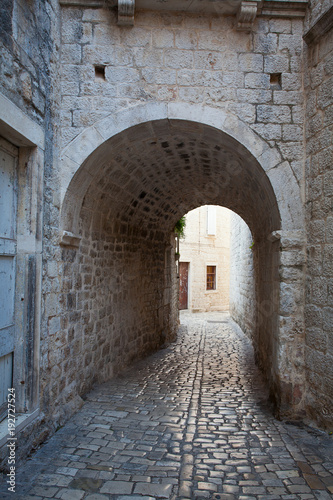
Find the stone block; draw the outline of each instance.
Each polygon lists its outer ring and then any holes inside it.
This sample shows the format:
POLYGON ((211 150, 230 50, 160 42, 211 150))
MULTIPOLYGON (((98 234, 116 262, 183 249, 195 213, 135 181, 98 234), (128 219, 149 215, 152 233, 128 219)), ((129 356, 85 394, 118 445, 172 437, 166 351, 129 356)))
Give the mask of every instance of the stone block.
POLYGON ((150 67, 158 70, 161 67, 163 67, 163 50, 159 49, 138 48, 135 52, 134 57, 134 63, 138 68, 143 67, 150 67))
POLYGON ((115 15, 113 15, 105 9, 101 8, 96 8, 92 9, 90 8, 86 8, 83 10, 82 17, 82 21, 85 22, 109 22, 110 20, 110 16, 112 16, 115 20, 115 15))
POLYGON ((71 43, 73 44, 64 44, 62 45, 61 56, 62 63, 67 64, 80 64, 81 62, 82 52, 81 45, 71 43))
POLYGON ((280 283, 280 309, 279 313, 283 316, 287 316, 291 315, 296 312, 298 308, 302 298, 302 291, 300 287, 295 284, 280 283))
POLYGON ((187 30, 181 29, 183 30, 176 30, 175 33, 175 47, 181 49, 193 50, 198 48, 198 39, 197 32, 192 30, 187 30))
POLYGON ((29 73, 25 71, 23 71, 20 75, 20 90, 24 99, 27 101, 31 101, 32 97, 32 82, 31 77, 29 73))
POLYGON ((240 74, 240 73, 236 71, 232 72, 228 71, 223 71, 223 85, 226 86, 231 86, 237 88, 242 88, 244 85, 244 74, 240 74))
POLYGON ((333 242, 333 217, 331 216, 332 217, 327 217, 326 222, 325 235, 326 233, 326 242, 332 244, 333 242))
POLYGON ((275 124, 256 124, 251 127, 264 139, 267 140, 281 140, 282 136, 282 130, 281 125, 275 124))
POLYGON ((333 80, 333 76, 321 84, 319 89, 318 90, 317 102, 318 106, 320 109, 324 109, 328 106, 332 104, 332 96, 333 80))
POLYGON ((152 42, 152 35, 151 30, 144 28, 139 27, 135 27, 128 30, 120 29, 120 41, 124 46, 131 47, 148 47, 152 42))
MULTIPOLYGON (((228 43, 228 35, 231 34, 226 31, 207 31, 201 30, 196 33, 198 33, 197 48, 200 50, 211 50, 218 51, 224 46, 228 43)), ((235 52, 239 51, 239 47, 235 48, 235 52)))
POLYGON ((267 73, 282 73, 289 72, 290 68, 289 67, 289 60, 288 56, 276 55, 267 55, 265 56, 264 57, 264 72, 267 73))
POLYGON ((105 76, 108 81, 114 83, 132 83, 140 81, 141 78, 140 73, 137 69, 133 68, 116 68, 108 66, 105 70, 105 76))
POLYGON ((296 160, 303 160, 304 156, 304 151, 301 142, 284 142, 282 143, 281 144, 281 152, 283 156, 284 159, 289 161, 296 160))
POLYGON ((302 251, 301 253, 299 250, 286 250, 281 252, 281 264, 287 266, 299 266, 304 264, 305 262, 305 256, 302 251))
POLYGON ((87 41, 83 39, 83 28, 80 19, 75 19, 75 14, 71 20, 66 22, 63 18, 62 31, 61 35, 62 37, 62 42, 67 44, 78 43, 83 43, 87 41))
POLYGON ((305 323, 307 328, 322 328, 322 311, 320 307, 313 305, 308 304, 310 305, 306 305, 305 310, 305 323))
POLYGON ((241 89, 237 90, 237 96, 240 102, 247 102, 252 104, 256 104, 269 103, 272 99, 272 92, 269 90, 259 90, 241 89))
POLYGON ((302 93, 301 92, 293 91, 289 91, 277 90, 273 92, 273 100, 274 104, 280 105, 282 104, 291 105, 302 104, 304 98, 302 93))
POLYGON ((291 56, 290 59, 290 72, 293 73, 302 73, 303 66, 301 65, 303 64, 302 59, 300 56, 291 56))
POLYGON ((168 68, 180 69, 185 68, 189 68, 189 69, 193 68, 194 60, 194 54, 192 51, 172 49, 167 49, 165 52, 165 66, 168 68))
POLYGON ((74 81, 70 82, 64 81, 66 82, 62 82, 61 87, 61 91, 62 95, 77 96, 79 95, 80 89, 79 83, 74 81))
POLYGON ((106 493, 113 494, 124 495, 132 493, 133 485, 133 483, 128 481, 106 481, 100 490, 101 493, 106 493))
POLYGON ((53 335, 57 333, 61 328, 60 321, 60 317, 52 317, 54 318, 50 318, 48 324, 48 331, 49 335, 53 335))
MULTIPOLYGON (((178 85, 183 86, 205 86, 205 84, 213 79, 215 74, 215 81, 218 86, 222 86, 223 73, 219 71, 220 72, 213 72, 202 70, 181 69, 177 71, 177 81, 178 85)), ((169 70, 165 70, 168 72, 169 70)))
MULTIPOLYGON (((277 49, 277 44, 278 38, 276 34, 272 33, 267 33, 263 34, 255 34, 253 38, 253 48, 255 53, 269 54, 276 53, 277 49)), ((279 40, 281 37, 280 35, 279 40)))
POLYGON ((310 241, 313 243, 319 243, 323 241, 324 240, 325 230, 325 221, 321 220, 314 220, 310 222, 310 228, 309 226, 310 234, 310 241))
POLYGON ((283 33, 290 34, 292 31, 292 24, 290 19, 270 19, 269 22, 269 28, 270 32, 275 33, 283 33))
POLYGON ((266 105, 257 105, 257 118, 258 122, 271 123, 291 123, 291 113, 290 108, 286 106, 266 105))
POLYGON ((205 102, 208 104, 215 104, 220 105, 220 103, 227 102, 229 102, 236 99, 235 98, 236 93, 234 89, 224 88, 207 88, 209 89, 205 89, 203 94, 205 97, 205 102))
POLYGON ((281 86, 283 91, 297 91, 301 90, 302 86, 302 76, 297 74, 283 73, 281 76, 281 80, 282 84, 281 86))
MULTIPOLYGON (((212 71, 225 69, 226 62, 222 54, 218 51, 209 51, 202 50, 198 51, 195 51, 193 55, 194 55, 194 68, 208 70, 212 71)), ((231 62, 229 69, 235 67, 231 62)), ((193 67, 191 66, 185 66, 188 67, 193 67)))
POLYGON ((134 493, 140 494, 143 495, 157 496, 163 498, 170 498, 170 497, 172 490, 172 484, 162 484, 146 483, 142 483, 138 482, 135 486, 134 493))
POLYGON ((236 114, 240 119, 246 122, 251 124, 255 121, 256 111, 256 106, 252 104, 240 103, 234 103, 236 104, 231 103, 230 106, 230 110, 236 114))
POLYGON ((302 52, 302 46, 303 48, 301 36, 296 36, 293 34, 281 34, 280 33, 279 38, 278 50, 284 52, 290 52, 288 53, 294 56, 296 55, 300 56, 302 52))
MULTIPOLYGON (((177 74, 176 70, 170 70, 151 68, 150 67, 142 69, 141 73, 144 80, 148 83, 154 84, 175 85, 177 82, 177 74)), ((179 81, 179 73, 178 75, 178 80, 179 84, 181 84, 179 81)))
POLYGON ((247 72, 260 73, 263 71, 263 62, 264 60, 263 55, 259 54, 253 54, 249 53, 251 54, 240 54, 238 58, 238 67, 239 71, 247 72))
POLYGON ((304 120, 304 113, 303 106, 298 105, 294 105, 291 107, 292 115, 292 121, 293 123, 302 124, 303 126, 304 120))
POLYGON ((174 32, 173 30, 163 29, 157 29, 159 30, 154 30, 152 33, 152 46, 157 49, 172 48, 175 46, 175 42, 174 38, 175 38, 174 32))
POLYGON ((266 90, 270 89, 270 77, 268 74, 254 73, 247 73, 245 76, 245 86, 246 88, 257 89, 266 89, 266 90))
POLYGON ((333 172, 326 172, 324 175, 324 192, 325 196, 333 196, 333 172))
MULTIPOLYGON (((110 22, 106 22, 104 23, 100 23, 94 24, 93 34, 92 45, 96 48, 108 47, 117 45, 121 43, 121 39, 120 36, 122 32, 118 27, 110 24, 110 22)), ((133 44, 133 34, 130 38, 130 43, 133 44)), ((138 45, 140 46, 140 41, 138 41, 138 45)))
POLYGON ((332 330, 333 318, 333 308, 331 307, 324 307, 323 312, 323 329, 329 334, 331 334, 332 330))
MULTIPOLYGON (((178 96, 177 94, 181 92, 181 88, 179 91, 177 86, 168 86, 165 85, 161 86, 157 86, 157 90, 156 94, 158 99, 170 102, 177 100, 178 96)), ((202 102, 202 95, 200 91, 199 92, 194 89, 189 89, 189 92, 184 92, 184 101, 195 102, 202 102)))
POLYGON ((327 303, 328 291, 328 286, 327 281, 325 278, 321 277, 315 277, 312 281, 312 303, 316 305, 324 305, 327 303))

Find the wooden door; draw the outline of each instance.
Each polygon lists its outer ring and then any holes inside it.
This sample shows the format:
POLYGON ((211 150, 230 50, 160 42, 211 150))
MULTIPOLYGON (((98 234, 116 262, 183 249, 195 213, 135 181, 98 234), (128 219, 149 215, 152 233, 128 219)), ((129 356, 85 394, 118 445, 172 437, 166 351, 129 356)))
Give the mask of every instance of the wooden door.
POLYGON ((188 279, 189 263, 187 262, 180 262, 179 265, 179 277, 180 281, 179 298, 179 309, 181 310, 188 309, 188 279))
POLYGON ((8 388, 12 388, 12 381, 13 359, 15 330, 14 315, 15 291, 16 263, 16 223, 17 201, 16 148, 0 138, 0 420, 6 408, 6 404, 8 392, 8 388))

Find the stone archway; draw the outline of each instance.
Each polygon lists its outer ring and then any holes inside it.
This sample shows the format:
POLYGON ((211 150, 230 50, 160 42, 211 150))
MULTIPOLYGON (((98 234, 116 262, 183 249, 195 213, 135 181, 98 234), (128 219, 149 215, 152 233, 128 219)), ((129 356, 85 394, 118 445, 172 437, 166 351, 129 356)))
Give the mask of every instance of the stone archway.
POLYGON ((301 365, 294 356, 302 357, 303 315, 298 306, 302 303, 303 283, 292 277, 292 270, 298 266, 302 247, 302 204, 297 183, 287 162, 282 162, 279 154, 236 118, 206 107, 172 104, 139 106, 103 120, 80 135, 64 152, 61 168, 62 190, 62 232, 63 258, 70 281, 65 312, 66 322, 73 338, 79 342, 85 363, 77 392, 82 393, 95 381, 105 380, 137 356, 143 356, 163 343, 174 338, 177 322, 176 292, 172 232, 175 222, 186 212, 203 204, 220 204, 238 213, 248 224, 256 241, 255 260, 257 290, 256 305, 256 327, 253 341, 258 362, 262 367, 278 406, 283 414, 296 414, 302 407, 301 365))

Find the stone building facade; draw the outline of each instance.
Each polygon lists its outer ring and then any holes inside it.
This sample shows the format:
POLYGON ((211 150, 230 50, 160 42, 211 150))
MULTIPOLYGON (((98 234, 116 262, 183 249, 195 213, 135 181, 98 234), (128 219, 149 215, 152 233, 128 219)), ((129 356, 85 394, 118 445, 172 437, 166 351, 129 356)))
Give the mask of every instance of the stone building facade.
MULTIPOLYGON (((178 320, 177 287, 173 226, 184 213, 205 204, 221 205, 234 211, 250 226, 253 242, 253 303, 240 302, 242 309, 253 308, 251 334, 258 363, 263 371, 281 417, 305 419, 323 427, 331 426, 333 370, 332 313, 332 35, 333 13, 329 0, 196 1, 162 2, 147 0, 122 0, 2 0, 0 8, 0 125, 3 190, 12 207, 7 228, 1 227, 1 260, 4 294, 12 302, 0 327, 6 338, 0 356, 0 364, 13 363, 13 385, 16 389, 21 455, 49 435, 82 404, 82 396, 94 385, 118 373, 125 365, 175 338, 178 320)), ((242 316, 235 299, 234 317, 242 316)))
MULTIPOLYGON (((219 206, 209 206, 202 206, 186 214, 185 237, 179 242, 180 264, 180 296, 184 286, 187 290, 187 309, 193 312, 212 311, 229 311, 230 251, 230 210, 219 206), (185 279, 187 283, 182 284, 182 266, 185 266, 185 279)), ((180 308, 186 305, 180 302, 180 308)))

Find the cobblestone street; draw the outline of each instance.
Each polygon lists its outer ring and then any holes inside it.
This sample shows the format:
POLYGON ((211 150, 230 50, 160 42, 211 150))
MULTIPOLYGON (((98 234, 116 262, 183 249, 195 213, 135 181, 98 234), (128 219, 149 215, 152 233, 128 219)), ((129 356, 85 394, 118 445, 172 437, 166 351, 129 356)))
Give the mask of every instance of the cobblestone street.
POLYGON ((251 344, 226 313, 209 313, 191 315, 187 312, 181 315, 182 324, 177 342, 137 364, 120 377, 98 387, 89 394, 82 409, 23 465, 19 466, 16 479, 16 494, 7 493, 6 477, 1 483, 0 498, 34 499, 93 500, 120 499, 124 500, 183 499, 239 500, 310 499, 327 500, 333 497, 333 441, 327 434, 281 422, 275 419, 266 404, 267 395, 254 362, 251 344))

